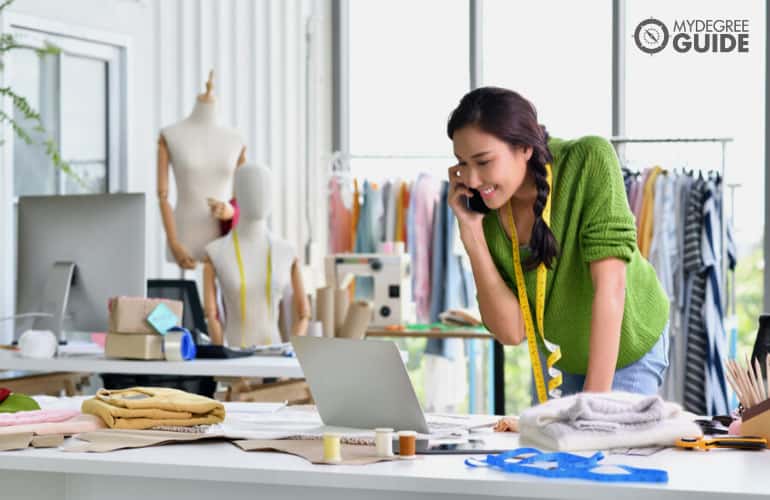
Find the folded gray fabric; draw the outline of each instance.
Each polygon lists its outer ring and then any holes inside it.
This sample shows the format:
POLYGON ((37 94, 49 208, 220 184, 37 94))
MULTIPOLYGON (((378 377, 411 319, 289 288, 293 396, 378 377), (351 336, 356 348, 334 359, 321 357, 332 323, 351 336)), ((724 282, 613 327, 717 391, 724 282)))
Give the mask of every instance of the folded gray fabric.
POLYGON ((551 449, 572 451, 626 447, 661 445, 671 446, 678 437, 698 437, 701 429, 694 423, 694 416, 683 413, 679 405, 664 401, 658 396, 648 396, 619 392, 606 393, 584 393, 551 400, 522 412, 519 423, 523 443, 530 443, 551 449))
POLYGON ((598 394, 582 393, 577 395, 572 406, 561 411, 556 419, 579 429, 614 431, 623 428, 636 428, 653 424, 661 421, 664 417, 664 401, 657 395, 644 397, 636 401, 612 397, 606 394, 598 394))

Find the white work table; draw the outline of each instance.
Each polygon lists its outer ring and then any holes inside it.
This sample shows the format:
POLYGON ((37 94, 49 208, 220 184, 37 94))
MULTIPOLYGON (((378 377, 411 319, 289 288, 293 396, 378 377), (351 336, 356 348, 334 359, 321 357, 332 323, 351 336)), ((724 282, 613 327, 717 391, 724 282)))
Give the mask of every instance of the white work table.
POLYGON ((181 362, 159 361, 137 361, 105 358, 103 354, 83 354, 60 356, 50 359, 36 359, 24 358, 14 351, 0 350, 0 370, 15 370, 49 372, 84 372, 138 374, 187 375, 200 376, 243 377, 260 377, 303 378, 303 373, 296 358, 277 356, 254 356, 231 359, 199 359, 181 362))
MULTIPOLYGON (((514 498, 633 499, 665 500, 669 499, 768 498, 770 487, 765 478, 770 467, 770 451, 754 452, 727 450, 696 452, 668 449, 647 457, 608 455, 605 462, 668 470, 669 484, 612 484, 583 481, 547 479, 505 473, 489 469, 470 469, 463 464, 465 456, 425 456, 416 460, 388 462, 362 466, 339 466, 313 465, 298 457, 279 453, 245 452, 227 442, 202 442, 195 444, 170 445, 100 454, 63 452, 56 449, 30 449, 12 452, 0 452, 0 482, 3 498, 92 499, 129 500, 220 498, 236 499, 281 498, 323 500, 414 498, 427 499, 510 497, 514 498)), ((518 448, 518 434, 495 435, 489 445, 518 448)))

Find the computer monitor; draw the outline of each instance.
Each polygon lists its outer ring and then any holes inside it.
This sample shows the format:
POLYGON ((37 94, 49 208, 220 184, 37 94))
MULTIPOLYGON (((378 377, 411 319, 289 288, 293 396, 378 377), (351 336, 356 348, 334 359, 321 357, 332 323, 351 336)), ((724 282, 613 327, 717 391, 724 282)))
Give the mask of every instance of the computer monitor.
POLYGON ((18 206, 17 287, 16 314, 33 313, 48 313, 50 317, 37 317, 31 322, 25 319, 17 320, 14 336, 15 340, 28 328, 52 330, 61 342, 66 341, 64 331, 101 332, 108 328, 108 298, 115 296, 145 296, 146 286, 145 253, 145 194, 101 194, 100 195, 36 196, 20 197, 18 206))

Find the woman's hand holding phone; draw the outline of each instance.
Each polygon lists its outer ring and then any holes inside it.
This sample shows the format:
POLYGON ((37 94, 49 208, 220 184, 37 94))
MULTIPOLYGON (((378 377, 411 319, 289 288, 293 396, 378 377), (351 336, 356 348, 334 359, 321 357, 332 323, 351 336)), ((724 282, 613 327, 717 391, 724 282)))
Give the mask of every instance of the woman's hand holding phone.
POLYGON ((450 185, 447 199, 458 220, 460 231, 464 242, 466 237, 469 233, 483 236, 482 222, 484 213, 470 207, 469 201, 474 195, 473 191, 463 182, 462 167, 458 166, 448 168, 449 180, 450 185))

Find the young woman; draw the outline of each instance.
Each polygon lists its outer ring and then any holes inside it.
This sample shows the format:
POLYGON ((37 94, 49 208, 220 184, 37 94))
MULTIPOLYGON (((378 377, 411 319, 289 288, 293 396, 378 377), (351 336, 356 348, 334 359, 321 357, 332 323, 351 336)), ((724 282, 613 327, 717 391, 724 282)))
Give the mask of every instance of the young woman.
POLYGON ((637 246, 635 222, 627 201, 621 170, 613 146, 601 137, 589 136, 570 141, 550 138, 538 121, 534 106, 520 95, 507 89, 484 87, 466 94, 451 115, 446 129, 459 163, 449 169, 450 190, 447 198, 457 217, 462 241, 470 258, 483 322, 502 344, 517 345, 531 337, 540 348, 531 352, 534 372, 540 370, 547 382, 535 388, 540 401, 560 383, 561 394, 618 390, 647 394, 656 394, 668 365, 668 325, 669 302, 652 267, 641 255, 637 246))

